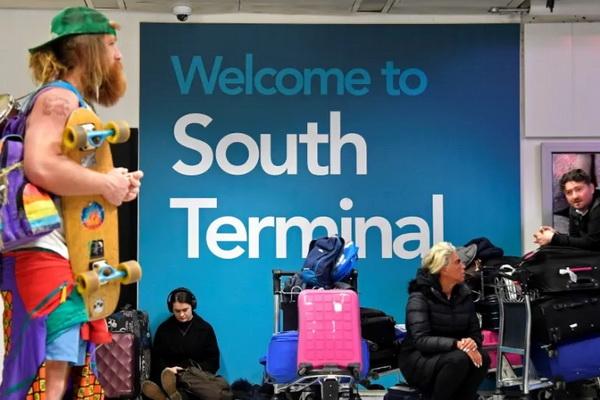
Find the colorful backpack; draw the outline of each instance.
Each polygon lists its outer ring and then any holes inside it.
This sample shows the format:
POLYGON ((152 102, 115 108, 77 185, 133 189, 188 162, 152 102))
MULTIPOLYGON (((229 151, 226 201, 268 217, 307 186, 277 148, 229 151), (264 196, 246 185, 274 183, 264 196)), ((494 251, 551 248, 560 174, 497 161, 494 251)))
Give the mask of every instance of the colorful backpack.
POLYGON ((41 92, 50 87, 63 87, 72 91, 79 97, 80 105, 86 105, 81 96, 73 86, 63 81, 55 81, 40 88, 32 95, 26 106, 14 116, 6 118, 5 125, 0 138, 0 251, 6 251, 45 235, 60 227, 61 223, 59 214, 52 198, 48 193, 27 181, 23 167, 24 139, 26 120, 37 97, 41 92))

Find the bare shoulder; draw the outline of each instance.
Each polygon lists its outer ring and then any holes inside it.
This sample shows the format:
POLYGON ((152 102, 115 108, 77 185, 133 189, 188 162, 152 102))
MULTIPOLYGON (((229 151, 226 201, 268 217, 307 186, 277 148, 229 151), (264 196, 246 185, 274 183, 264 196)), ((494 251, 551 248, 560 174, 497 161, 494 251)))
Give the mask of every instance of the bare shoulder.
POLYGON ((48 89, 39 94, 32 110, 32 114, 42 115, 48 117, 63 119, 67 118, 73 110, 79 107, 79 102, 77 96, 71 91, 67 89, 58 87, 55 87, 48 89))

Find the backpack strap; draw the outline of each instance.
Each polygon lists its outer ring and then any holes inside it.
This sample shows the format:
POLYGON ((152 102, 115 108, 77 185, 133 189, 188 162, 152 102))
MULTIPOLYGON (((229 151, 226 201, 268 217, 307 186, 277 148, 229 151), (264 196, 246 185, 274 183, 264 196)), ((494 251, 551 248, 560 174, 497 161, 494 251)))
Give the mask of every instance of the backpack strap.
POLYGON ((44 86, 47 87, 59 87, 70 90, 71 91, 77 96, 79 102, 79 106, 82 107, 88 107, 87 103, 77 88, 70 83, 66 81, 60 80, 56 80, 58 81, 51 82, 44 86))
POLYGON ((17 115, 8 119, 2 132, 0 132, 0 139, 2 139, 8 135, 15 135, 23 138, 25 133, 26 118, 28 117, 33 107, 38 96, 43 92, 53 87, 58 87, 66 89, 74 93, 78 99, 79 107, 93 109, 85 100, 78 90, 73 85, 68 82, 60 80, 57 80, 41 86, 26 96, 27 98, 17 115))
POLYGON ((77 88, 70 83, 66 81, 61 80, 57 80, 43 85, 34 91, 28 101, 23 111, 26 116, 30 113, 37 98, 40 94, 51 88, 56 87, 63 88, 71 91, 77 96, 80 107, 88 108, 89 106, 83 97, 80 93, 77 88))

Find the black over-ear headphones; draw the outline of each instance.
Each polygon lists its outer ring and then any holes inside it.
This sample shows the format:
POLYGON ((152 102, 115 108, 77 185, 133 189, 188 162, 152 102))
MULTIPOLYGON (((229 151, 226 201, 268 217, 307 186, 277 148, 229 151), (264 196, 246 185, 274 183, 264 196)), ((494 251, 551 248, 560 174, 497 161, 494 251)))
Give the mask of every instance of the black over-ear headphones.
POLYGON ((188 289, 184 287, 179 287, 170 292, 167 298, 167 305, 170 312, 174 311, 173 310, 173 304, 175 301, 174 296, 178 293, 183 293, 187 294, 188 299, 193 311, 194 310, 196 309, 197 302, 195 297, 193 293, 188 289))

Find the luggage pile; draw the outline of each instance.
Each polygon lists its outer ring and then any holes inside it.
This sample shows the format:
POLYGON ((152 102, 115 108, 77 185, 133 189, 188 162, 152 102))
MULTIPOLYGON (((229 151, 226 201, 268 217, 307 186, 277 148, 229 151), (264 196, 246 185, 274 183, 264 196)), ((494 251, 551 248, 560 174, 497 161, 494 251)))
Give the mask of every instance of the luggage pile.
MULTIPOLYGON (((294 272, 286 272, 275 270, 273 274, 273 285, 275 300, 275 331, 270 340, 266 356, 261 361, 265 367, 265 382, 273 385, 275 395, 281 394, 300 393, 335 400, 341 396, 352 397, 358 381, 366 378, 369 371, 369 350, 367 341, 361 338, 360 323, 360 310, 356 291, 352 289, 309 289, 287 292, 281 282, 282 277, 294 277, 294 272), (287 330, 281 330, 281 311, 290 313, 292 318, 282 318, 287 330), (287 304, 283 309, 282 304, 287 304)), ((356 282, 356 272, 354 272, 354 282, 356 282)))
POLYGON ((531 334, 532 345, 531 350, 532 360, 539 373, 555 381, 570 382, 600 377, 600 253, 574 248, 545 246, 526 256, 516 271, 518 282, 537 294, 531 304, 532 325, 531 334))
POLYGON ((483 330, 494 332, 498 332, 500 324, 500 320, 499 301, 496 292, 496 281, 503 266, 515 267, 520 261, 521 257, 510 256, 506 256, 503 249, 494 245, 488 238, 480 237, 472 240, 465 244, 465 248, 476 245, 476 253, 472 261, 466 266, 465 273, 465 282, 473 291, 476 310, 481 318, 481 325, 483 330))
POLYGON ((364 383, 378 372, 397 369, 397 352, 395 320, 380 310, 360 308, 357 291, 357 248, 351 243, 337 237, 317 239, 311 242, 308 255, 300 273, 273 270, 274 318, 274 333, 269 343, 267 354, 261 362, 265 365, 265 382, 273 385, 275 394, 301 392, 332 400, 345 396, 352 398, 359 382, 364 383))

